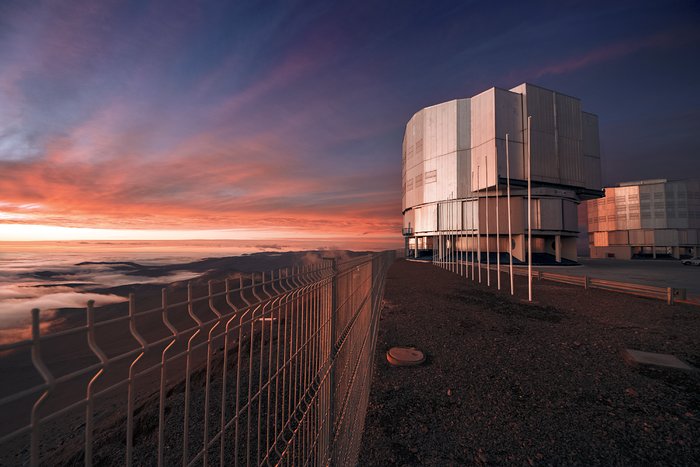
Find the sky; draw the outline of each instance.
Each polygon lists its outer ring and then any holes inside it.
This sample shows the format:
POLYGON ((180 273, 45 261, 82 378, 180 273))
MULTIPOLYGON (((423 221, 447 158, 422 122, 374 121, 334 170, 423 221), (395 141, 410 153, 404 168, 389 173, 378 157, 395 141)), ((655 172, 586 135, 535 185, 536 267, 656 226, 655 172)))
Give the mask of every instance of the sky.
POLYGON ((401 238, 401 144, 406 121, 424 106, 473 95, 494 86, 505 88, 528 82, 581 98, 585 110, 599 115, 604 184, 647 178, 681 178, 700 175, 700 3, 693 1, 631 2, 325 1, 48 1, 0 0, 0 240, 239 238, 401 238))

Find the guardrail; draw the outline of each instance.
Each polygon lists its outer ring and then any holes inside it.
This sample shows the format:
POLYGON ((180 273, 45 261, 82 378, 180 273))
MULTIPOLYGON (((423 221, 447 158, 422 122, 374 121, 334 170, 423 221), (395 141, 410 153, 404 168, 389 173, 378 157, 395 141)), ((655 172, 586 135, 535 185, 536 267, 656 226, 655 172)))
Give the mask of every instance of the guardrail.
POLYGON ((0 465, 68 464, 187 465, 216 463, 220 465, 354 465, 358 454, 369 393, 379 314, 387 271, 397 253, 385 252, 347 261, 325 260, 315 265, 255 274, 221 282, 191 283, 185 288, 163 288, 159 303, 152 296, 140 301, 130 294, 127 311, 104 315, 88 303, 85 324, 46 334, 38 310, 32 310, 32 339, 0 346, 0 359, 4 381, 0 398, 0 465))
MULTIPOLYGON (((577 276, 534 270, 533 275, 533 280, 546 280, 589 288, 600 289, 666 301, 670 305, 676 303, 690 304, 700 306, 700 301, 689 299, 685 288, 662 287, 593 278, 588 276, 577 276)), ((470 262, 450 259, 433 261, 434 264, 462 275, 469 275, 470 262)), ((520 266, 513 268, 513 276, 528 276, 528 271, 520 266)), ((508 274, 508 265, 501 264, 501 273, 508 274)), ((488 268, 493 271, 498 271, 497 265, 491 264, 488 268)), ((475 268, 487 269, 486 265, 482 263, 481 265, 476 264, 475 268)))

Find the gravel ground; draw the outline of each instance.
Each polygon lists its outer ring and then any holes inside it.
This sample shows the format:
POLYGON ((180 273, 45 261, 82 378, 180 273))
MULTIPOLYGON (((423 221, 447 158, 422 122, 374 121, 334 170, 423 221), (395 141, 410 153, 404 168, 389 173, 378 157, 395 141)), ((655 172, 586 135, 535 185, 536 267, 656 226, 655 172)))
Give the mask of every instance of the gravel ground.
MULTIPOLYGON (((516 296, 496 291, 494 275, 491 288, 486 287, 485 270, 482 285, 427 264, 397 261, 389 273, 377 347, 375 370, 359 465, 570 464, 587 465, 700 465, 700 377, 695 373, 629 367, 620 356, 624 348, 673 354, 695 367, 700 367, 700 308, 687 305, 669 306, 660 301, 542 281, 534 284, 535 304, 526 303, 526 278, 516 277, 516 296), (386 350, 393 346, 416 346, 425 352, 428 360, 421 367, 392 368, 385 359, 386 350)), ((503 289, 508 288, 508 276, 503 275, 503 289)))

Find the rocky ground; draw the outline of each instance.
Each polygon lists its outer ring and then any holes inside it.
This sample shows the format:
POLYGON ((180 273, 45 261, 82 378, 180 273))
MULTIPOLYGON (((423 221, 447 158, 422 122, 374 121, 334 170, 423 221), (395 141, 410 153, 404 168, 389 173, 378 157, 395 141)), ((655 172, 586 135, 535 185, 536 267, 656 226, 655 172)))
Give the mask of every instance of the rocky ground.
POLYGON ((697 373, 630 367, 620 355, 625 348, 673 354, 695 367, 700 367, 700 308, 687 305, 669 306, 660 301, 542 281, 534 284, 534 304, 526 303, 526 278, 516 277, 516 296, 509 296, 507 275, 502 276, 504 290, 497 292, 495 275, 491 277, 491 289, 486 286, 485 270, 482 285, 428 264, 398 261, 389 272, 376 356, 375 370, 359 465, 462 465, 467 464, 700 465, 700 379, 697 373), (391 346, 414 346, 426 352, 427 362, 414 368, 389 366, 384 355, 391 346))

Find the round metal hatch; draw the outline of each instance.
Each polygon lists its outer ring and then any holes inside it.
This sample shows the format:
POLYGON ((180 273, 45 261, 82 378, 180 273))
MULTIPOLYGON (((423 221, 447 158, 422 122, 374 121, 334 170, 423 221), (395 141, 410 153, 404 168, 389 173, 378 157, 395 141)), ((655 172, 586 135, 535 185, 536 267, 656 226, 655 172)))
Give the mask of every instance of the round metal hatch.
POLYGON ((389 363, 395 366, 412 366, 422 364, 425 360, 425 356, 423 352, 413 347, 393 347, 387 351, 386 357, 389 363))

